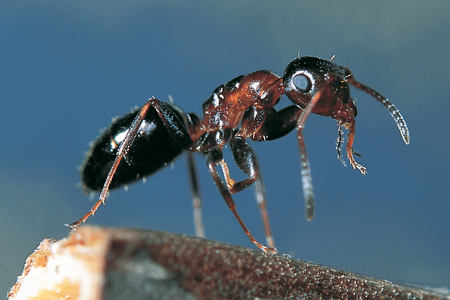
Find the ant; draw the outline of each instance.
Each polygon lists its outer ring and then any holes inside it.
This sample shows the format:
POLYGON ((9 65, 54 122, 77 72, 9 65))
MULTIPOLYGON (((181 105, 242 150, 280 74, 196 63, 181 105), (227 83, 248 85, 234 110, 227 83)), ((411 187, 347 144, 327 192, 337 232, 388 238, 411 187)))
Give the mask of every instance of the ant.
MULTIPOLYGON (((388 99, 373 89, 357 81, 350 70, 331 61, 315 57, 298 57, 288 64, 282 77, 271 71, 263 70, 239 76, 216 88, 210 97, 202 104, 203 118, 194 113, 186 113, 172 103, 162 102, 153 96, 139 109, 115 120, 94 142, 81 168, 83 190, 88 191, 101 191, 99 199, 88 213, 69 226, 74 231, 104 203, 109 190, 125 185, 152 174, 174 161, 183 151, 187 150, 194 206, 198 211, 200 203, 196 172, 191 152, 199 152, 205 156, 209 171, 223 198, 246 234, 257 247, 265 252, 276 253, 270 229, 266 207, 265 193, 256 156, 246 140, 263 141, 281 138, 296 128, 300 155, 302 182, 307 219, 312 220, 314 213, 314 197, 311 173, 304 140, 303 131, 308 116, 312 113, 336 119, 338 127, 337 151, 338 157, 345 165, 340 152, 343 141, 343 129, 349 130, 346 147, 347 157, 352 167, 366 175, 366 168, 355 161, 353 147, 357 111, 355 101, 350 95, 350 84, 374 97, 386 107, 396 123, 405 143, 409 144, 409 130, 401 114, 388 99), (238 214, 232 195, 245 189, 254 183, 263 220, 268 246, 264 246, 253 237, 238 214), (227 164, 223 158, 223 147, 229 143, 236 165, 244 172, 247 178, 237 183, 231 178, 227 164), (278 111, 274 108, 284 93, 294 103, 278 111), (222 170, 225 182, 216 169, 219 165, 222 170), (119 164, 123 158, 127 164, 119 164)), ((196 214, 197 235, 203 235, 200 215, 196 214)))

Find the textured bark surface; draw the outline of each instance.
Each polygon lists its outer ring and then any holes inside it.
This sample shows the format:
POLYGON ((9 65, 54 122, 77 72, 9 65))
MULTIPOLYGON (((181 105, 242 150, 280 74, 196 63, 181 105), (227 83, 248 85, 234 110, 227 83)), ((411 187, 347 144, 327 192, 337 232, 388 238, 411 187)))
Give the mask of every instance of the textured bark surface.
MULTIPOLYGON (((46 266, 39 264, 37 268, 52 268, 45 272, 51 281, 40 287, 35 285, 36 294, 45 290, 48 295, 52 285, 58 285, 60 296, 64 294, 61 290, 61 283, 65 283, 71 289, 66 294, 74 299, 269 299, 450 299, 450 294, 443 294, 372 278, 291 258, 284 255, 270 255, 259 251, 200 238, 163 232, 134 229, 99 228, 84 226, 67 238, 53 244, 48 241, 41 251, 45 251, 48 262, 46 266), (78 294, 74 297, 69 294, 75 287, 78 294), (76 266, 68 268, 64 264, 76 266)), ((33 299, 20 296, 21 290, 30 288, 23 282, 32 274, 28 266, 27 275, 10 295, 10 299, 33 299)))

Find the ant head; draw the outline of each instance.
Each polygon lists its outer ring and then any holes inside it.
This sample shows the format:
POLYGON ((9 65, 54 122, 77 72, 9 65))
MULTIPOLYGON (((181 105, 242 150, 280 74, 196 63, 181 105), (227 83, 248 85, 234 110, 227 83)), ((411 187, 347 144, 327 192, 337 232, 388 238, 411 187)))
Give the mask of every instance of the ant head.
POLYGON ((315 57, 299 57, 289 63, 284 72, 283 81, 285 93, 292 102, 304 109, 314 96, 321 90, 320 97, 312 112, 318 114, 326 116, 333 116, 337 110, 341 110, 341 107, 351 101, 349 85, 346 79, 344 69, 332 62, 315 57))

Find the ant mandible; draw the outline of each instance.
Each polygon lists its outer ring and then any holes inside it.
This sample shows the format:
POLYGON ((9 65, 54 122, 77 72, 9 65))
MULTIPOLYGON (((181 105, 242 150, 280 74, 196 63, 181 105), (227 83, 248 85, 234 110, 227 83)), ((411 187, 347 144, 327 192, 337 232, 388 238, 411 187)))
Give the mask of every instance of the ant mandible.
MULTIPOLYGON (((206 156, 207 167, 223 198, 246 234, 257 247, 265 252, 276 253, 270 230, 266 207, 265 194, 256 157, 246 139, 261 141, 279 139, 297 127, 297 139, 300 152, 301 172, 307 219, 311 220, 314 215, 314 198, 311 174, 304 140, 303 131, 307 117, 312 113, 337 119, 338 130, 337 149, 339 159, 343 160, 339 151, 343 142, 343 128, 349 130, 346 148, 347 157, 352 167, 365 174, 367 169, 355 161, 353 147, 355 131, 355 119, 357 112, 354 100, 350 96, 350 84, 374 97, 387 108, 397 125, 403 139, 407 145, 410 141, 408 128, 401 114, 388 99, 373 89, 355 80, 350 70, 333 62, 315 57, 297 57, 288 64, 282 77, 271 71, 263 70, 239 76, 216 88, 209 99, 203 103, 203 120, 195 113, 185 113, 173 103, 165 103, 153 97, 140 109, 115 120, 93 144, 81 168, 83 190, 88 191, 101 191, 99 199, 88 213, 70 226, 73 231, 90 216, 94 214, 100 205, 104 204, 109 190, 135 181, 151 174, 174 161, 184 150, 188 151, 189 166, 193 193, 198 208, 199 203, 195 169, 190 152, 199 152, 206 156), (261 245, 251 234, 237 212, 232 195, 245 189, 254 183, 256 187, 256 194, 263 218, 268 246, 261 245), (236 165, 247 175, 246 179, 236 182, 231 178, 227 165, 223 158, 223 147, 229 143, 236 165), (278 111, 274 107, 284 93, 294 104, 278 111), (219 164, 223 172, 225 183, 216 169, 219 164), (128 164, 119 164, 123 158, 128 164)), ((201 220, 196 219, 197 234, 202 235, 201 220)))

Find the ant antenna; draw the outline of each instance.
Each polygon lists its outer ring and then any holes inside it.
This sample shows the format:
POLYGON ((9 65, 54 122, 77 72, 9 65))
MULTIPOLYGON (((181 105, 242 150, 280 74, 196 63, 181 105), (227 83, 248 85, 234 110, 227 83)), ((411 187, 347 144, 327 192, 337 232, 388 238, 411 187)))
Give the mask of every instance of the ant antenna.
POLYGON ((387 108, 389 112, 394 120, 396 124, 405 143, 408 145, 410 141, 409 130, 405 121, 403 117, 397 108, 385 97, 381 94, 375 90, 361 83, 354 78, 351 72, 348 68, 344 67, 342 68, 348 73, 346 76, 349 81, 354 87, 363 91, 367 93, 376 99, 387 108))

